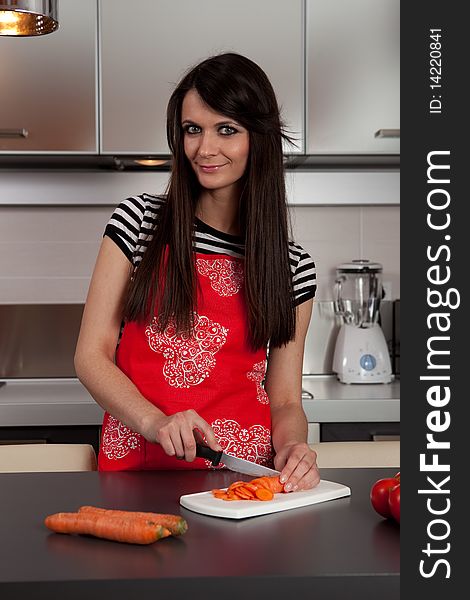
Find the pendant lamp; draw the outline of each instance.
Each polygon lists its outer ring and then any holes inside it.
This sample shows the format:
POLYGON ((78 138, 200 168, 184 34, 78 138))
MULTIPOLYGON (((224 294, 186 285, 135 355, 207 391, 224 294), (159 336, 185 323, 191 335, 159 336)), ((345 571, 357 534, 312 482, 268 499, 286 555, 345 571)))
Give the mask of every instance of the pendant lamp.
POLYGON ((58 29, 59 25, 58 20, 57 0, 0 0, 0 35, 7 36, 38 36, 51 33, 58 29))

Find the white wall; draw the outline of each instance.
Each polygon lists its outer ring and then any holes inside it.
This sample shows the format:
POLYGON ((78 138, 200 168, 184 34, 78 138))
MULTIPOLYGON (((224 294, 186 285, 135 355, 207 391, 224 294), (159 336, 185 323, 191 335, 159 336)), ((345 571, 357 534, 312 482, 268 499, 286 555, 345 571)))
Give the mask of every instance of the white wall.
MULTIPOLYGON (((62 174, 41 172, 37 174, 0 173, 0 303, 75 303, 84 301, 95 259, 105 225, 115 205, 130 193, 159 192, 163 190, 164 179, 149 174, 131 173, 114 173, 108 174, 82 173, 68 177, 62 174), (21 205, 28 202, 34 203, 39 197, 42 202, 52 200, 53 206, 21 205), (82 199, 84 206, 71 205, 64 206, 70 198, 82 199), (14 201, 8 202, 14 192, 14 201)), ((385 281, 391 282, 392 298, 400 297, 399 262, 399 202, 397 184, 398 175, 388 179, 389 185, 384 191, 385 197, 392 198, 396 205, 372 205, 376 192, 377 175, 368 173, 355 177, 364 195, 364 205, 360 206, 293 206, 291 210, 295 238, 314 258, 317 264, 319 301, 330 299, 336 265, 357 258, 366 258, 383 263, 385 281)), ((346 200, 350 195, 351 178, 342 188, 338 181, 338 174, 332 173, 329 178, 321 174, 322 202, 327 204, 330 198, 337 198, 339 189, 346 200)), ((312 172, 311 186, 318 197, 318 175, 312 172)), ((309 201, 304 174, 302 191, 304 204, 309 201)))

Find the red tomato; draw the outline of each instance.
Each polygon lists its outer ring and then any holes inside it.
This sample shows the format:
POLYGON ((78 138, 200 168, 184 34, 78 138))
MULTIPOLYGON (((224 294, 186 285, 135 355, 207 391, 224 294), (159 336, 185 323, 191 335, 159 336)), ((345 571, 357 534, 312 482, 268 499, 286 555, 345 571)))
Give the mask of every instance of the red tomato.
POLYGON ((392 488, 396 486, 399 482, 394 476, 390 478, 383 478, 375 482, 370 491, 370 499, 373 506, 377 513, 386 518, 392 517, 389 504, 389 493, 392 488))
POLYGON ((400 524, 400 484, 390 489, 389 496, 389 507, 391 514, 396 521, 400 524))

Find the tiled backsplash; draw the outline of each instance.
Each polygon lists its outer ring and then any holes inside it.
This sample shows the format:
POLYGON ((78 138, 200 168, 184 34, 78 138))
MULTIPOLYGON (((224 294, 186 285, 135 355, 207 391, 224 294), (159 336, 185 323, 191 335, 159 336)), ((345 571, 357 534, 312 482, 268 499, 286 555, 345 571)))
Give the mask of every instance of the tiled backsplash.
POLYGON ((390 285, 391 295, 388 300, 400 298, 400 206, 319 206, 303 207, 295 206, 291 211, 294 237, 312 256, 316 262, 318 286, 317 301, 331 300, 333 296, 333 287, 337 266, 342 263, 361 258, 365 258, 383 264, 383 281, 390 285))
MULTIPOLYGON (((0 206, 0 303, 84 303, 89 282, 105 225, 112 211, 113 206, 0 206)), ((399 259, 399 206, 294 206, 291 210, 294 237, 313 257, 317 266, 318 287, 317 301, 331 300, 336 265, 357 258, 366 258, 383 264, 383 280, 391 285, 391 299, 400 298, 399 259)))

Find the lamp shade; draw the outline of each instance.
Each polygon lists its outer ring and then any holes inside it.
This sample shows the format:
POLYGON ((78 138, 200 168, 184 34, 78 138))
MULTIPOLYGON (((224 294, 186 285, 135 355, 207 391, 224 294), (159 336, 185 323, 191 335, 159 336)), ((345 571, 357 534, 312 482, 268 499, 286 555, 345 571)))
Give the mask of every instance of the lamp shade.
POLYGON ((0 35, 21 37, 28 36, 37 36, 51 33, 58 29, 59 25, 58 18, 57 0, 0 0, 0 35))

